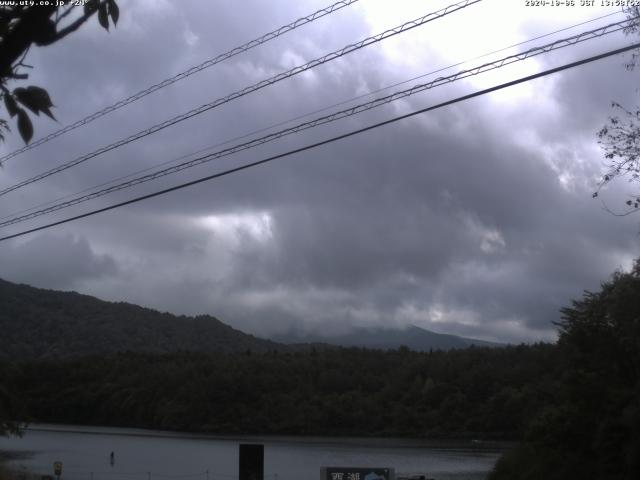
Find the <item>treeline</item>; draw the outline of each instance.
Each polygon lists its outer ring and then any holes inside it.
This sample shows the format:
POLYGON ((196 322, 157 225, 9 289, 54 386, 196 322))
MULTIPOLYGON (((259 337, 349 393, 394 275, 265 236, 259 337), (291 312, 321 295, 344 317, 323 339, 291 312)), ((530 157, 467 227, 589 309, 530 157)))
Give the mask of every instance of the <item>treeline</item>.
POLYGON ((608 480, 640 479, 640 260, 637 260, 631 273, 617 273, 595 293, 587 293, 570 307, 562 310, 562 319, 558 324, 560 335, 556 353, 559 363, 557 383, 559 387, 540 410, 529 419, 521 445, 498 462, 490 480, 583 480, 587 479, 608 480))
POLYGON ((445 352, 417 353, 404 348, 388 352, 359 349, 336 349, 290 353, 274 352, 263 354, 210 354, 182 353, 161 355, 130 353, 59 360, 42 360, 0 365, 4 382, 20 400, 28 419, 39 422, 120 426, 224 433, 407 436, 494 438, 519 438, 528 419, 543 407, 557 388, 558 361, 554 345, 539 344, 504 348, 475 348, 445 352))
POLYGON ((237 331, 213 317, 204 315, 195 317, 177 316, 130 304, 107 302, 93 297, 72 292, 64 292, 41 289, 0 280, 0 359, 66 358, 76 356, 133 351, 162 354, 186 350, 200 352, 240 352, 250 349, 257 352, 264 352, 275 349, 285 350, 289 347, 237 331))
POLYGON ((640 260, 629 273, 616 273, 597 293, 588 293, 561 312, 559 343, 499 348, 473 348, 445 352, 419 353, 403 348, 388 352, 358 349, 337 349, 293 352, 197 353, 145 354, 125 353, 64 359, 0 361, 0 432, 15 425, 6 419, 228 433, 450 437, 520 439, 522 443, 498 462, 490 480, 623 480, 640 478, 640 260))

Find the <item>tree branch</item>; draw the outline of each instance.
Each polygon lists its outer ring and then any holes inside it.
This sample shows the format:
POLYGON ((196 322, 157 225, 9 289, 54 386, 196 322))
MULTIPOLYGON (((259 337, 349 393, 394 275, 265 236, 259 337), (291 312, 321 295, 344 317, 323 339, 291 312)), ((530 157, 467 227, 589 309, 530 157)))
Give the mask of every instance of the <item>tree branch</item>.
POLYGON ((74 6, 72 5, 68 7, 66 11, 61 14, 60 14, 56 20, 56 25, 73 11, 74 11, 74 6))
MULTIPOLYGON (((84 13, 84 14, 69 25, 58 31, 50 40, 42 45, 49 45, 63 38, 77 30, 83 24, 92 16, 98 11, 97 7, 94 9, 92 9, 84 13)), ((107 0, 102 0, 98 5, 106 4, 107 0)))
POLYGON ((12 66, 28 47, 34 42, 33 33, 34 26, 43 25, 54 12, 56 7, 52 6, 40 6, 24 10, 17 23, 13 29, 3 38, 2 47, 0 50, 0 76, 5 77, 9 76, 12 72, 12 66))

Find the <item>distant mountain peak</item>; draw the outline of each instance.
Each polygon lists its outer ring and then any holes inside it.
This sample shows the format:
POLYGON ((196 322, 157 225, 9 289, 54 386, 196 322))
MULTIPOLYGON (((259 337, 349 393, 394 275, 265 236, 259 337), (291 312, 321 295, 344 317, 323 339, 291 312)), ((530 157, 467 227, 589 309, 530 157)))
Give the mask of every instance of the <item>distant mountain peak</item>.
POLYGON ((415 351, 446 350, 467 348, 473 345, 480 347, 498 347, 502 344, 448 334, 437 333, 412 324, 404 326, 382 326, 356 327, 347 333, 330 336, 323 336, 315 334, 289 334, 273 337, 274 341, 287 344, 312 343, 321 343, 338 346, 371 348, 376 349, 396 349, 403 345, 415 351))

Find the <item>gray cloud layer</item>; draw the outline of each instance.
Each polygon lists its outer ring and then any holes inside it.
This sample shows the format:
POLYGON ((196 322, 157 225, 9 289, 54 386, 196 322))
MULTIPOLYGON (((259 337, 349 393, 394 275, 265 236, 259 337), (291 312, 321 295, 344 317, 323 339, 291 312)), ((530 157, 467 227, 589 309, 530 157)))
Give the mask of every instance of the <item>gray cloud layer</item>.
MULTIPOLYGON (((72 288, 109 299, 130 301, 178 313, 211 313, 234 326, 265 335, 287 330, 342 331, 353 325, 405 325, 411 323, 439 331, 505 341, 552 339, 559 308, 637 256, 637 220, 613 218, 589 198, 602 165, 594 134, 609 113, 610 99, 634 103, 633 75, 624 72, 620 57, 536 83, 541 97, 510 102, 483 97, 226 178, 0 246, 0 277, 52 288, 72 288)), ((254 12, 248 17, 231 3, 191 2, 180 8, 169 2, 122 2, 122 22, 109 35, 92 25, 62 44, 33 52, 34 82, 48 86, 63 122, 68 122, 267 30, 315 9, 322 3, 251 2, 243 10, 254 12)), ((104 156, 78 168, 2 199, 3 214, 125 174, 409 77, 412 72, 397 69, 380 50, 373 48, 273 87, 104 156)), ((370 33, 354 7, 256 51, 192 77, 96 123, 14 160, 1 173, 3 186, 284 69, 310 59, 370 33)), ((307 143, 394 115, 401 108, 393 106, 299 136, 134 190, 138 194, 307 143)), ((404 102, 401 110, 406 111, 472 90, 466 81, 404 102)), ((557 54, 541 66, 564 61, 592 50, 586 47, 557 54)), ((94 207, 133 196, 130 191, 90 204, 94 207)), ((41 135, 57 127, 43 121, 36 125, 41 135)), ((429 51, 425 70, 442 60, 429 51)), ((6 152, 20 144, 14 137, 5 147, 6 152)))

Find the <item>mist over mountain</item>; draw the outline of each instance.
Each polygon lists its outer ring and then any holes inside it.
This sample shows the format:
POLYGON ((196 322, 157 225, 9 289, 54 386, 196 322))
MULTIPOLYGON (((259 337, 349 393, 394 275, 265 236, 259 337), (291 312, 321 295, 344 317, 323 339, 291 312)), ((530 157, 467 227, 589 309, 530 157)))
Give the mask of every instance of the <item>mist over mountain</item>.
POLYGON ((169 353, 184 351, 209 353, 214 352, 252 352, 261 353, 273 350, 286 350, 338 346, 388 350, 404 346, 416 351, 461 349, 476 346, 501 346, 495 343, 433 332, 412 325, 404 329, 357 328, 344 335, 326 337, 300 332, 267 339, 262 339, 233 328, 210 315, 194 316, 179 316, 123 302, 108 302, 84 294, 43 289, 0 280, 0 358, 26 359, 31 358, 63 357, 120 352, 169 353))
POLYGON ((348 347, 358 347, 383 350, 396 349, 404 345, 414 351, 446 350, 467 348, 473 345, 480 347, 495 347, 504 346, 502 344, 447 334, 437 333, 412 325, 403 329, 399 328, 357 328, 346 334, 331 336, 324 336, 299 333, 292 333, 271 338, 275 341, 287 344, 314 343, 320 343, 348 347))

